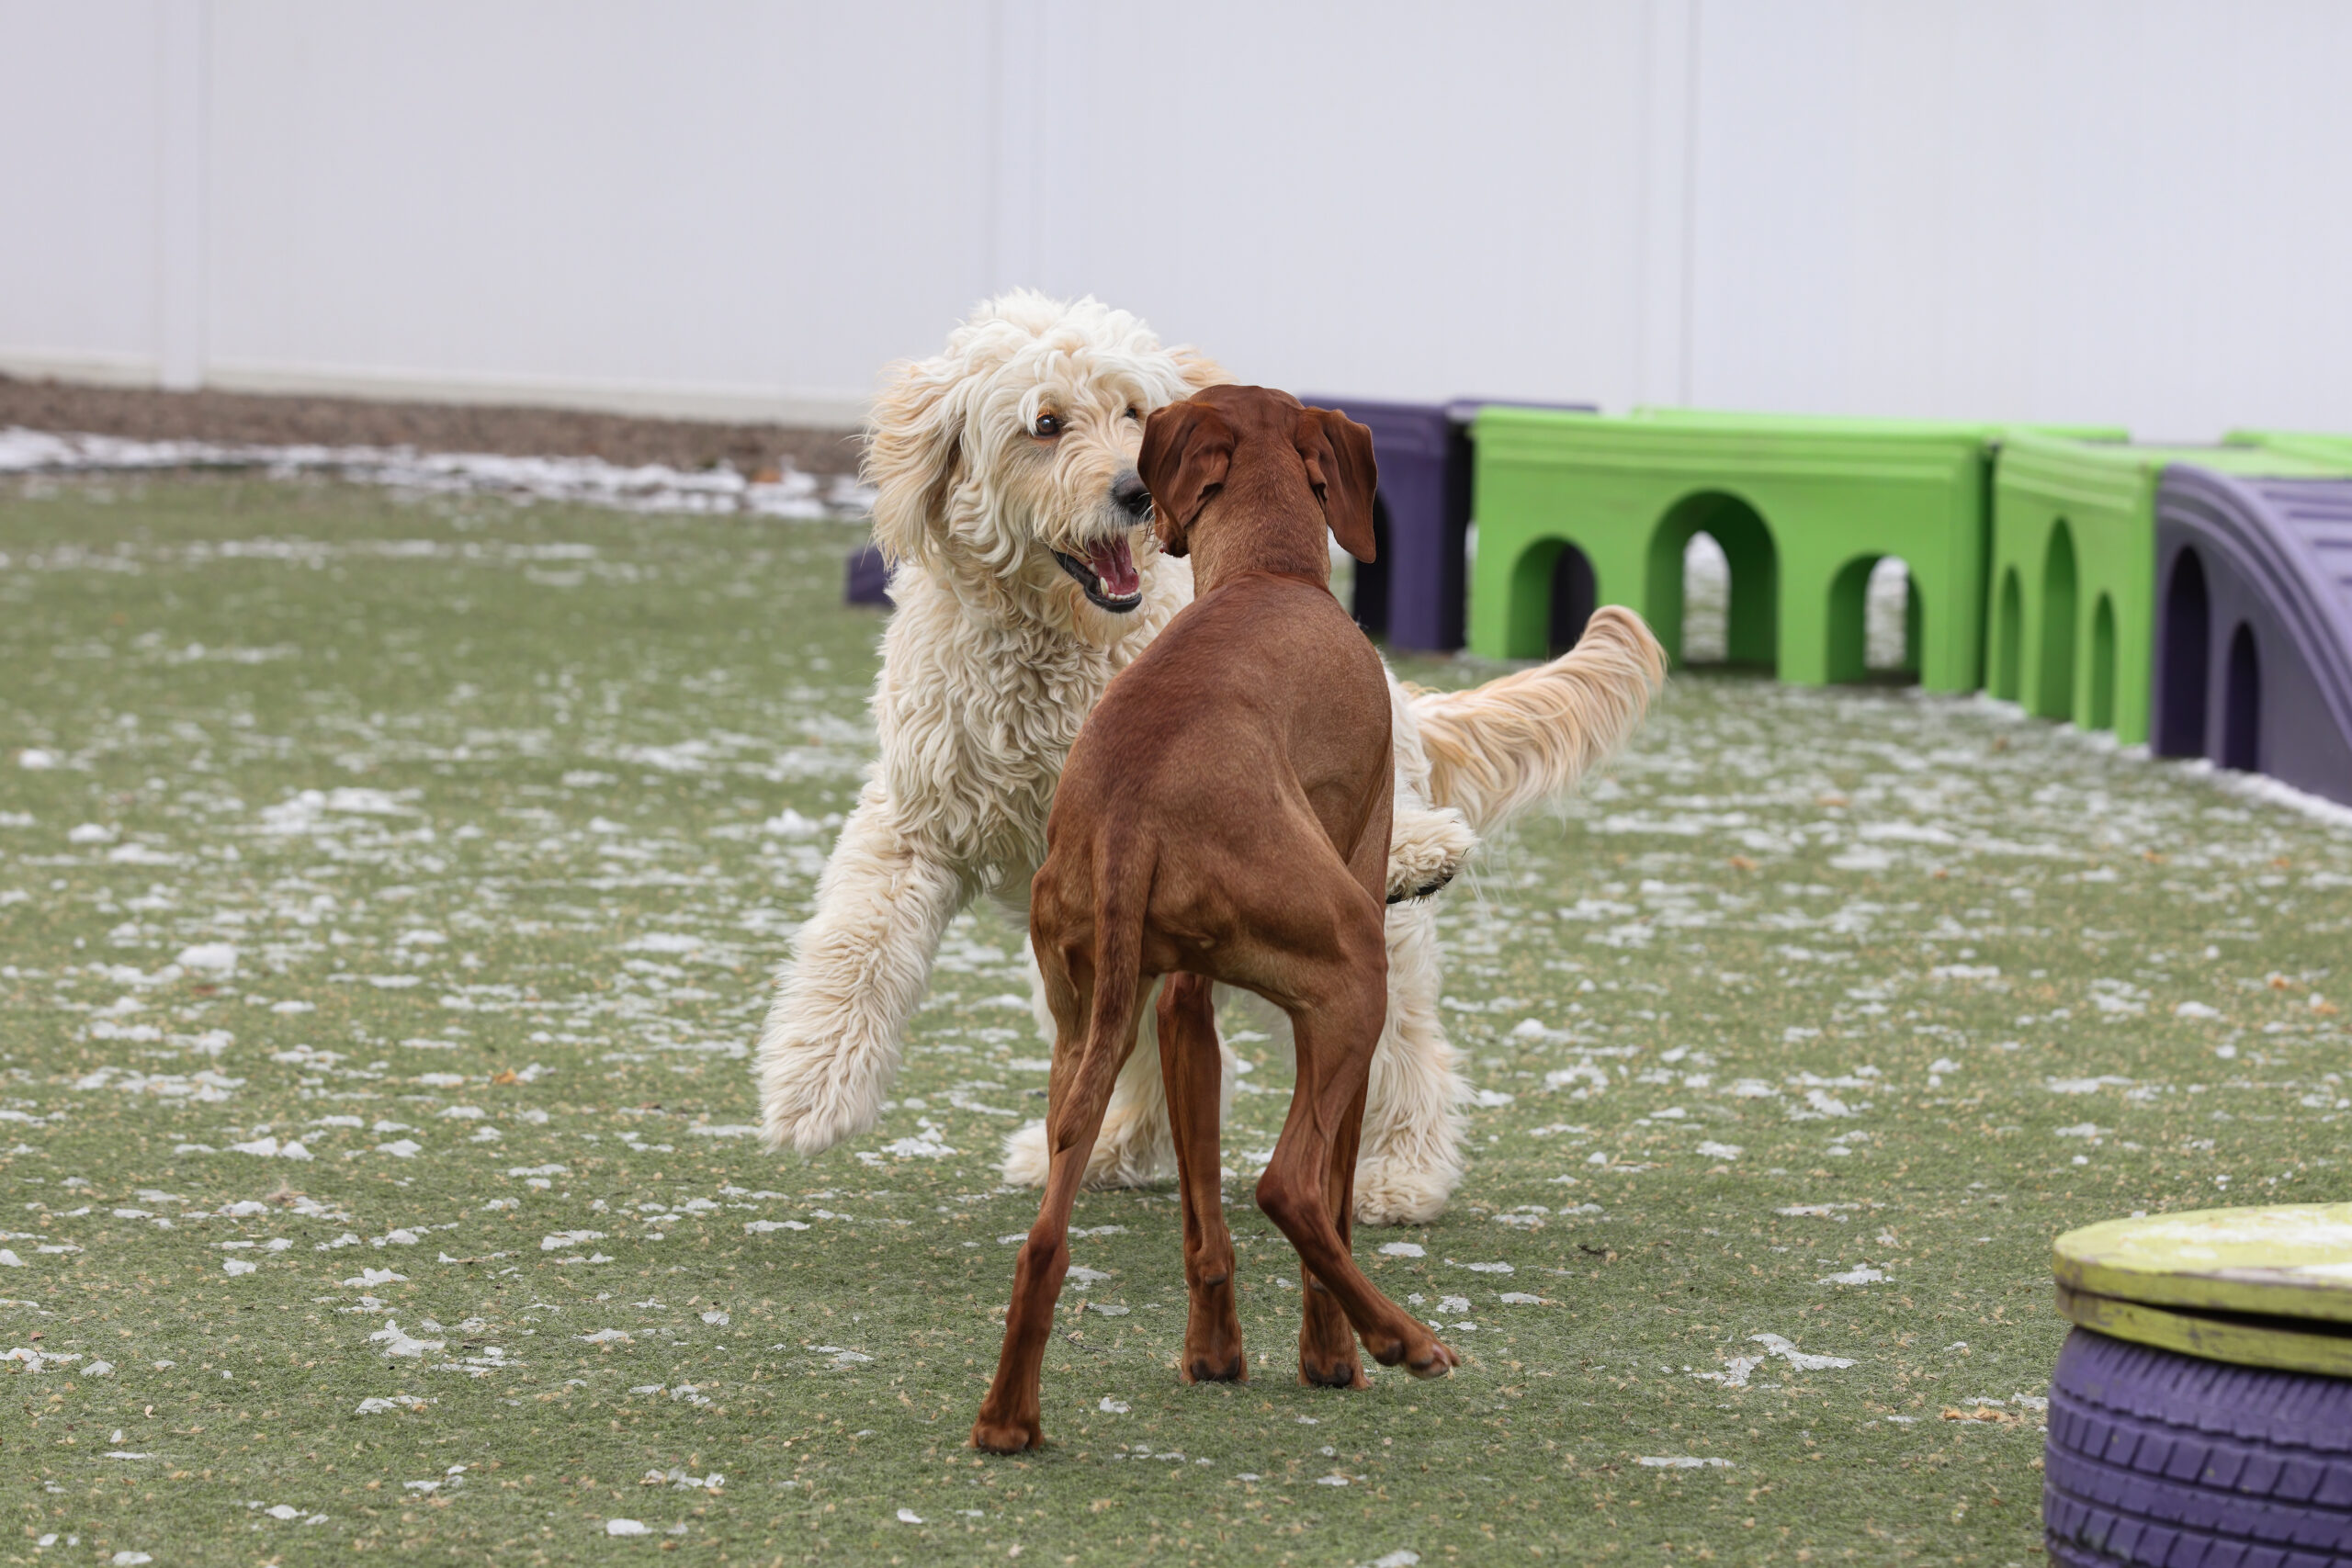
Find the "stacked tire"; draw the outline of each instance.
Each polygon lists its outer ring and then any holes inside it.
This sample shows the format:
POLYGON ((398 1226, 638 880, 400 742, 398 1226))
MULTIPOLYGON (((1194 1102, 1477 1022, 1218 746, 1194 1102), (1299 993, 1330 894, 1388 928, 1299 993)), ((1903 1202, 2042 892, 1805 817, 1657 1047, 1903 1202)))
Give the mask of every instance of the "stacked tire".
POLYGON ((2352 1379, 2224 1363, 2121 1340, 2077 1327, 2064 1345, 2051 1384, 2043 1504, 2048 1560, 2062 1568, 2352 1568, 2352 1379))

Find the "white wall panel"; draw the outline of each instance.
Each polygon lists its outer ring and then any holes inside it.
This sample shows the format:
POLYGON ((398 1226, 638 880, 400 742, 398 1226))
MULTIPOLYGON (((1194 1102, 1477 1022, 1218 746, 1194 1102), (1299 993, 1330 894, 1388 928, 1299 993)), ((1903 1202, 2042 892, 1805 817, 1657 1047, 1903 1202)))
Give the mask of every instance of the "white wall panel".
POLYGON ((1070 7, 1010 47, 1034 49, 1052 79, 1090 84, 1075 104, 1031 94, 1015 106, 1004 155, 1008 186, 1042 168, 1023 196, 1027 224, 1003 249, 997 282, 1029 277, 1054 290, 1090 290, 1143 311, 1165 333, 1204 345, 1246 378, 1375 395, 1442 396, 1462 392, 1554 397, 1633 378, 1639 321, 1623 306, 1638 296, 1642 6, 1621 3, 1542 6, 1365 5, 1341 28, 1319 7, 1225 4, 1070 7), (1123 77, 1165 106, 1161 124, 1118 102, 1123 77))
POLYGON ((944 300, 970 293, 985 220, 983 12, 952 3, 895 7, 661 6, 548 0, 485 6, 447 0, 390 8, 220 0, 215 48, 214 355, 226 373, 247 380, 315 373, 475 381, 490 390, 548 382, 720 402, 856 394, 871 378, 878 342, 934 338, 944 300))
POLYGON ((2352 62, 2352 8, 2311 4, 2149 4, 2143 0, 1988 0, 1967 6, 1883 6, 1866 0, 1706 0, 1700 45, 1692 399, 1716 405, 2120 422, 2151 435, 2210 435, 2231 422, 2352 426, 2352 207, 2328 194, 2352 188, 2352 98, 2329 87, 2352 62))
POLYGON ((85 0, 69 6, 42 0, 0 0, 0 344, 18 365, 53 364, 86 374, 152 381, 159 364, 159 187, 162 40, 156 0, 85 0))
POLYGON ((343 0, 0 0, 0 364, 266 386, 567 401, 692 412, 844 414, 889 357, 929 351, 976 298, 1013 282, 1104 297, 1252 378, 1314 389, 2122 422, 2150 434, 2209 434, 2233 422, 2352 428, 2351 342, 2352 8, 2318 0, 1467 0, 1463 4, 1096 0, 887 0, 854 7, 756 0, 413 0, 393 8, 343 0))

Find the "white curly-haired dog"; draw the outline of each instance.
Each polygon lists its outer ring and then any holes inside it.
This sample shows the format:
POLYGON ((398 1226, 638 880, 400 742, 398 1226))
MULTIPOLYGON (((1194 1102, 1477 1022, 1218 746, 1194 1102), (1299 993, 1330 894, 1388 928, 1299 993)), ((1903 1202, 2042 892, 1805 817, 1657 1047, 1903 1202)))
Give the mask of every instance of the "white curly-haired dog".
MULTIPOLYGON (((878 491, 873 521, 895 604, 872 705, 881 754, 821 877, 814 916, 799 930, 762 1035, 758 1057, 765 1141, 812 1155, 874 1126, 944 929, 966 902, 986 892, 1024 917, 1055 787, 1070 745, 1105 685, 1192 597, 1190 563, 1158 554, 1136 460, 1148 414, 1229 377, 1190 349, 1163 347, 1143 321, 1090 299, 1068 303, 1017 290, 981 304, 936 357, 893 367, 873 413, 865 471, 878 491)), ((1460 859, 1472 837, 1565 790, 1630 733, 1664 674, 1663 652, 1637 616, 1604 608, 1574 650, 1551 663, 1456 694, 1416 691, 1392 681, 1397 834, 1391 863, 1391 893, 1418 891, 1460 859)), ((1408 897, 1388 910, 1389 1006, 1368 1089, 1355 1190, 1358 1218, 1369 1223, 1424 1223, 1437 1217, 1462 1175, 1459 1077, 1438 1013, 1440 970, 1431 901, 1408 897)), ((1122 1071, 1088 1169, 1093 1184, 1143 1184, 1173 1169, 1166 1107, 1148 1009, 1140 1043, 1122 1071)), ((1005 1177, 1026 1186, 1043 1182, 1048 1163, 1042 1122, 1007 1138, 1005 1177)))

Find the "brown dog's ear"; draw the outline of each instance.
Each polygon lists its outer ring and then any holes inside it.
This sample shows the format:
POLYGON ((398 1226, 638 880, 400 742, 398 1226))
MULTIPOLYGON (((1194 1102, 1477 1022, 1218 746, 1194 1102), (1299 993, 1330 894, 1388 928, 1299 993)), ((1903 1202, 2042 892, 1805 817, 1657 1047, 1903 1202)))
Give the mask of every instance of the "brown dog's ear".
POLYGON ((1373 505, 1377 478, 1372 434, 1368 428, 1331 410, 1310 408, 1303 410, 1294 443, 1305 461, 1308 479, 1323 506, 1331 534, 1348 553, 1361 562, 1371 563, 1375 555, 1373 505))
POLYGON ((1156 529, 1162 552, 1182 558, 1189 553, 1188 529, 1204 504, 1223 484, 1228 472, 1235 443, 1232 428, 1216 409, 1191 400, 1165 406, 1149 416, 1138 461, 1138 472, 1152 496, 1156 529))

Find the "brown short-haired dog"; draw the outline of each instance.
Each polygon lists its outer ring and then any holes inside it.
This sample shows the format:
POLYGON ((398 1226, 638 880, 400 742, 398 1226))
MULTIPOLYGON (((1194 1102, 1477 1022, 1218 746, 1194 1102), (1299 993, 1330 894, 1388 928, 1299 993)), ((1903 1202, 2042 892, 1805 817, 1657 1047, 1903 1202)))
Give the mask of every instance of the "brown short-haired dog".
POLYGON ((1368 1070, 1386 1010, 1384 919, 1392 809, 1391 704, 1378 655, 1330 592, 1327 530, 1358 559, 1372 560, 1374 462, 1367 429, 1274 389, 1216 387, 1152 414, 1139 457, 1163 550, 1193 558, 1197 597, 1107 690, 1071 749, 1049 818, 1046 858, 1033 885, 1030 931, 1057 1026, 1046 1126, 1052 1165, 1039 1217, 1019 1253, 1001 1362, 972 1433, 977 1448, 1008 1453, 1041 1443, 1039 1371, 1068 1259, 1067 1224, 1116 1072, 1132 1048, 1149 978, 1164 975, 1158 1033, 1178 1157, 1190 1305, 1182 1369, 1185 1380, 1240 1380, 1246 1373, 1219 1185, 1219 1064, 1210 983, 1242 986, 1283 1008, 1294 1021, 1297 1088, 1257 1201, 1297 1249, 1305 1272, 1299 1377, 1313 1385, 1365 1386, 1355 1337, 1378 1362, 1441 1377, 1457 1359, 1412 1316, 1376 1290, 1349 1256, 1351 1189, 1368 1070))

